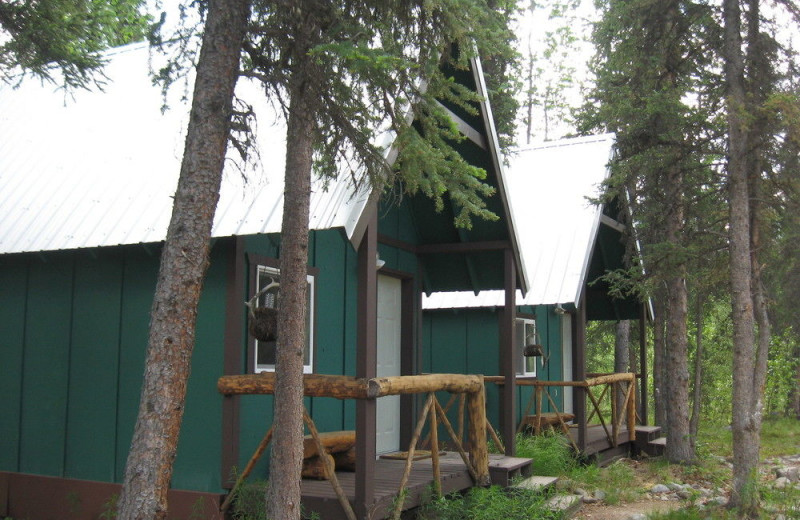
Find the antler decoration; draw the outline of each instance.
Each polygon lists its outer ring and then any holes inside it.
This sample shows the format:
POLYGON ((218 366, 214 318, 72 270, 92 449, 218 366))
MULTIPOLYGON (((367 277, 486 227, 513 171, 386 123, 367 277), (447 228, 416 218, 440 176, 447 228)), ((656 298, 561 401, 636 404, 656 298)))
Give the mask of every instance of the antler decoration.
POLYGON ((244 303, 248 308, 251 318, 255 318, 255 310, 259 298, 271 289, 280 286, 280 282, 275 282, 274 278, 270 277, 271 283, 263 288, 258 292, 249 300, 244 303))

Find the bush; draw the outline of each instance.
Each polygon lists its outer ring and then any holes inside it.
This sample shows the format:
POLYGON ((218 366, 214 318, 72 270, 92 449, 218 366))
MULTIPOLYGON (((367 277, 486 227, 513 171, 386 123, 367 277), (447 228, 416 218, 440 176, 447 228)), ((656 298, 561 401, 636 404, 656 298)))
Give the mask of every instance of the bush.
POLYGON ((533 474, 544 476, 555 476, 567 474, 578 465, 568 441, 561 434, 551 433, 540 435, 533 436, 518 434, 517 439, 517 456, 532 459, 533 474))

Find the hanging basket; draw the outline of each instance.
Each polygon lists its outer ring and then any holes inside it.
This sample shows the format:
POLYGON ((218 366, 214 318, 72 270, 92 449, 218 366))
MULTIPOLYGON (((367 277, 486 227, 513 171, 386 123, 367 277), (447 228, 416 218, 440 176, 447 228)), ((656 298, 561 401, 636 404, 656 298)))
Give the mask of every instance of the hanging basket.
MULTIPOLYGON (((259 298, 269 290, 279 286, 280 284, 274 281, 262 289, 245 304, 249 310, 248 330, 253 337, 260 341, 267 342, 276 341, 278 324, 278 308, 269 306, 260 306, 256 307, 259 298)), ((277 302, 277 298, 272 301, 277 302)))
POLYGON ((527 357, 542 356, 544 355, 544 349, 542 345, 538 344, 528 344, 523 347, 523 356, 527 357))
POLYGON ((270 307, 256 307, 252 312, 248 324, 248 330, 253 337, 260 341, 268 342, 275 341, 277 337, 277 318, 278 310, 270 307))

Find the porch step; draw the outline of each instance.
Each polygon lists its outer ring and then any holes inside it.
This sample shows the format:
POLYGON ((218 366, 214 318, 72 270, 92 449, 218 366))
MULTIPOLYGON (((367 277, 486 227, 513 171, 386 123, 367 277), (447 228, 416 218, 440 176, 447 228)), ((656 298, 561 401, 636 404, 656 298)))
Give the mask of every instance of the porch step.
POLYGON ((667 441, 667 437, 660 437, 648 442, 645 450, 648 455, 653 456, 658 456, 663 455, 666 447, 667 441))
POLYGON ((649 441, 657 439, 660 435, 662 428, 659 426, 651 426, 637 425, 635 428, 636 436, 637 440, 642 439, 649 441))
POLYGON ((506 488, 514 478, 527 477, 531 476, 532 470, 532 460, 528 458, 512 457, 501 455, 490 455, 489 460, 489 471, 492 484, 499 485, 506 488))
POLYGON ((581 508, 583 503, 582 498, 578 495, 555 495, 546 501, 545 505, 551 510, 563 514, 559 518, 566 519, 574 517, 581 508))
POLYGON ((531 476, 513 485, 512 487, 522 489, 539 492, 542 492, 553 487, 558 480, 558 477, 546 476, 531 476))
POLYGON ((661 426, 646 426, 638 425, 636 428, 636 438, 632 454, 635 458, 644 454, 648 456, 657 456, 661 454, 658 449, 648 445, 649 443, 657 440, 661 435, 661 426))

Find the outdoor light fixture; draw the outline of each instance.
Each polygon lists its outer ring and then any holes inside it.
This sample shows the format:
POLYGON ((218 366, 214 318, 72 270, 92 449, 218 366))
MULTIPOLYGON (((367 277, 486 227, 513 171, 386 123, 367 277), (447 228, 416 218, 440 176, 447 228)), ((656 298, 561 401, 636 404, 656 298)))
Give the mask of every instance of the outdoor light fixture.
POLYGON ((385 264, 385 261, 380 258, 379 253, 376 253, 376 270, 378 270, 382 268, 385 264))
POLYGON ((557 304, 554 310, 555 313, 559 315, 564 315, 568 313, 568 311, 562 307, 561 303, 557 304))

